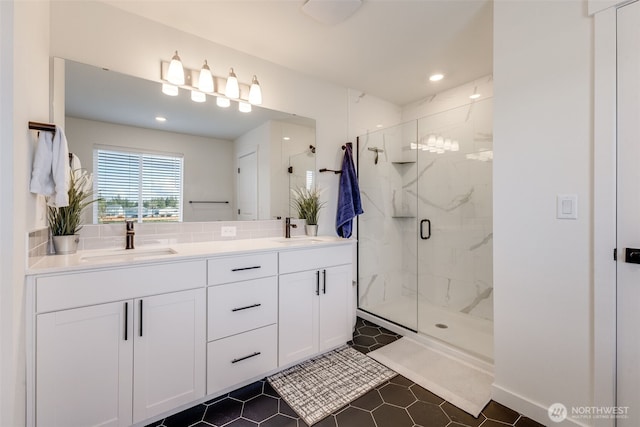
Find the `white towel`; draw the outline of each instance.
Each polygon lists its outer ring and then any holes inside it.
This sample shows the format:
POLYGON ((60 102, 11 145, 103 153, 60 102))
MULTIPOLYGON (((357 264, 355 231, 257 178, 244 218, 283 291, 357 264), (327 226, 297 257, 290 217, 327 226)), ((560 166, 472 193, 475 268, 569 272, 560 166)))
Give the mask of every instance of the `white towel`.
POLYGON ((31 192, 47 196, 47 203, 52 206, 61 207, 68 206, 68 195, 70 171, 68 157, 69 159, 67 141, 63 131, 60 127, 56 126, 56 131, 54 136, 51 132, 41 131, 34 159, 32 173, 30 188, 31 192))

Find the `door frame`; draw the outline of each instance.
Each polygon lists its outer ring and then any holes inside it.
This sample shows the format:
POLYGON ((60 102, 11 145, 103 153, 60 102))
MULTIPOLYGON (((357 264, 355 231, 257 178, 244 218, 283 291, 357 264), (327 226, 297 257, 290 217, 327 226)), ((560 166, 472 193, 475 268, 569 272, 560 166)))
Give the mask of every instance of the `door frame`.
MULTIPOLYGON (((613 252, 616 247, 616 178, 617 174, 616 159, 617 135, 616 123, 617 119, 617 59, 616 55, 617 45, 617 9, 631 1, 607 0, 589 0, 588 5, 589 13, 594 16, 594 93, 593 164, 594 171, 593 192, 593 321, 592 361, 593 371, 592 385, 594 406, 616 406, 616 263, 613 257, 613 252)), ((615 419, 595 419, 595 427, 615 427, 615 419)))

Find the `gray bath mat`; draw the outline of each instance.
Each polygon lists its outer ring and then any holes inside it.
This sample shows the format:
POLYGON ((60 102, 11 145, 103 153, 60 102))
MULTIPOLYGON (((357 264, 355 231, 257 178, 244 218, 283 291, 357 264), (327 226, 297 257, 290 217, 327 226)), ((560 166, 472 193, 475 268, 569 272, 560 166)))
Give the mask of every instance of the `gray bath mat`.
POLYGON ((397 373, 347 345, 299 364, 269 377, 268 381, 272 386, 297 414, 310 426, 326 417, 336 410, 354 400, 373 388, 394 377, 397 373))

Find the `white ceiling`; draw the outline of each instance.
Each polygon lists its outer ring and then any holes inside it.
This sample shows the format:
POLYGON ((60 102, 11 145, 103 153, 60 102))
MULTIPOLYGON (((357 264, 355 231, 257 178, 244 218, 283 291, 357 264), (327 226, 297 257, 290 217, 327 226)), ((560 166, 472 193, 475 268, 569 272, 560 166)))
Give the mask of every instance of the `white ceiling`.
POLYGON ((355 13, 344 21, 332 26, 319 23, 301 11, 306 0, 172 0, 157 0, 135 1, 104 1, 130 12, 317 78, 373 95, 401 106, 492 73, 492 0, 363 0, 362 5, 355 13), (428 76, 435 72, 445 73, 445 79, 438 83, 428 82, 428 76))

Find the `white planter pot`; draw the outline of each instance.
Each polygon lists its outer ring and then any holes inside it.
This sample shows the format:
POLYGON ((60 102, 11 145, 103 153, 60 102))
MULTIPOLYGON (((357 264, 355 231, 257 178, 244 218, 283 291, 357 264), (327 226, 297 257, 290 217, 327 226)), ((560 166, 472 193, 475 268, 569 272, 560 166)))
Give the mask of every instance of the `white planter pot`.
POLYGON ((316 224, 313 225, 305 224, 305 232, 307 236, 317 236, 318 225, 316 224))

